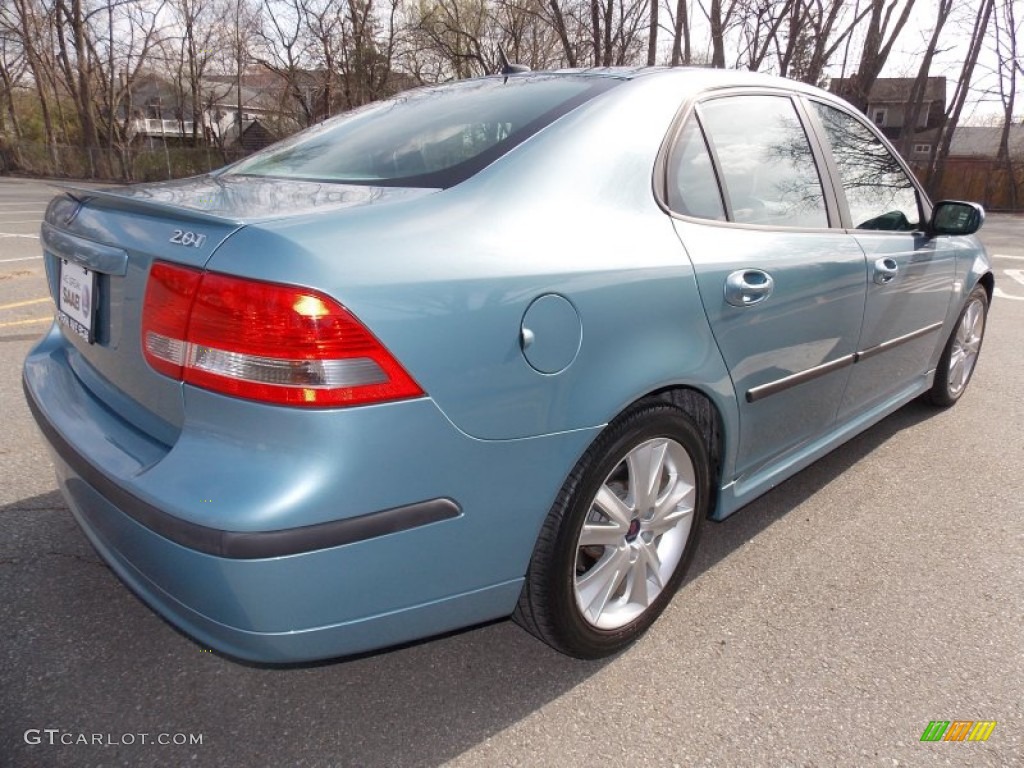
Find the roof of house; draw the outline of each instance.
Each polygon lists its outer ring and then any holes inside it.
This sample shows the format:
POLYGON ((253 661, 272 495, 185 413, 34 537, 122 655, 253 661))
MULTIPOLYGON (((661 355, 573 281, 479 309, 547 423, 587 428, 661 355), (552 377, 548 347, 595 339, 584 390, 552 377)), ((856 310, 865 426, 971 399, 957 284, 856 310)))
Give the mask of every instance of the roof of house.
MULTIPOLYGON (((868 100, 870 104, 901 103, 907 102, 914 85, 916 78, 877 78, 870 89, 868 100)), ((925 90, 925 101, 939 101, 945 106, 946 90, 946 77, 928 77, 925 90)), ((842 96, 850 91, 851 78, 833 78, 828 86, 830 91, 842 96)))
MULTIPOLYGON (((995 157, 998 152, 1002 131, 1002 126, 958 126, 954 132, 949 154, 953 157, 995 157)), ((1010 157, 1019 157, 1024 156, 1024 125, 1011 125, 1009 139, 1010 157)))

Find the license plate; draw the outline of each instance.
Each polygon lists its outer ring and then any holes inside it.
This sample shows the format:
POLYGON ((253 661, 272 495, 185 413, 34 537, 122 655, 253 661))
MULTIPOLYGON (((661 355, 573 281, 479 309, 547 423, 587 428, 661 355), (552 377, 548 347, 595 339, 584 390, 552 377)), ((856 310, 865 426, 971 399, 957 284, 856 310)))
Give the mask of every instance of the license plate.
POLYGON ((96 273, 70 261, 61 260, 58 308, 58 319, 65 326, 90 343, 94 342, 94 317, 97 304, 96 273))

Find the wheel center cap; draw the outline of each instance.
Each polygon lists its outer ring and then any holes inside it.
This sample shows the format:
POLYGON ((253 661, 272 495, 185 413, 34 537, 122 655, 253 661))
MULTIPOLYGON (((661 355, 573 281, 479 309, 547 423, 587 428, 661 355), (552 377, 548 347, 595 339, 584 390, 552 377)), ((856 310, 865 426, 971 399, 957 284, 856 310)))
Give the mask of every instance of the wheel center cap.
POLYGON ((627 543, 633 542, 639 534, 641 525, 639 518, 633 518, 625 535, 625 539, 627 543))

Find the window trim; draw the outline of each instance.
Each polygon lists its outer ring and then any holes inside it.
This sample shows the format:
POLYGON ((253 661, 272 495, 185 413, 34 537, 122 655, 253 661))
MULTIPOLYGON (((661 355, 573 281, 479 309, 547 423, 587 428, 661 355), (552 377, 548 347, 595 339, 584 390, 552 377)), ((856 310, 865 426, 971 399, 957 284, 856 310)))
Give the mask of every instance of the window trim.
MULTIPOLYGON (((709 219, 705 217, 679 213, 679 215, 703 221, 714 221, 720 223, 729 222, 732 218, 732 205, 727 189, 722 180, 717 152, 714 146, 708 139, 698 104, 695 104, 689 118, 681 122, 673 140, 666 159, 670 158, 674 155, 684 130, 691 120, 695 123, 701 141, 711 163, 711 174, 715 184, 724 219, 709 219)), ((669 199, 669 185, 673 183, 674 171, 674 164, 666 162, 665 185, 666 203, 669 199)))
POLYGON ((653 187, 658 205, 673 218, 683 221, 713 226, 721 226, 758 231, 818 233, 843 230, 840 208, 828 166, 829 154, 824 153, 819 136, 802 103, 804 94, 798 90, 767 86, 729 86, 708 89, 698 93, 683 102, 665 136, 655 163, 653 187), (822 189, 828 223, 826 227, 810 227, 738 222, 732 219, 732 208, 727 189, 722 180, 721 166, 713 140, 704 129, 703 122, 699 124, 710 155, 719 192, 726 209, 726 221, 696 217, 678 212, 668 204, 669 160, 677 144, 683 128, 689 119, 700 119, 700 105, 714 100, 742 96, 770 96, 788 99, 792 105, 808 143, 822 189))

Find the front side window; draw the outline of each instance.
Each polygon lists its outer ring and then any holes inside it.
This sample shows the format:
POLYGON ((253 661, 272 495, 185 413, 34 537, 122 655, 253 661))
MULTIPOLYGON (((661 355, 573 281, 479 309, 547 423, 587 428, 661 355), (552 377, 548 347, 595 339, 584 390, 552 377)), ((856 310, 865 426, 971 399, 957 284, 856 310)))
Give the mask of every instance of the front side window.
POLYGON ((853 227, 865 230, 912 231, 919 228, 921 218, 916 188, 896 158, 870 128, 848 113, 820 102, 814 102, 814 106, 825 128, 849 208, 853 227))
POLYGON ((741 223, 808 228, 827 228, 828 219, 823 190, 810 144, 791 100, 784 96, 749 95, 712 99, 701 106, 701 119, 718 160, 732 220, 741 223))
POLYGON ((329 120, 234 165, 225 173, 370 185, 447 188, 461 182, 561 116, 621 81, 612 77, 563 76, 485 78, 412 91, 329 120))

